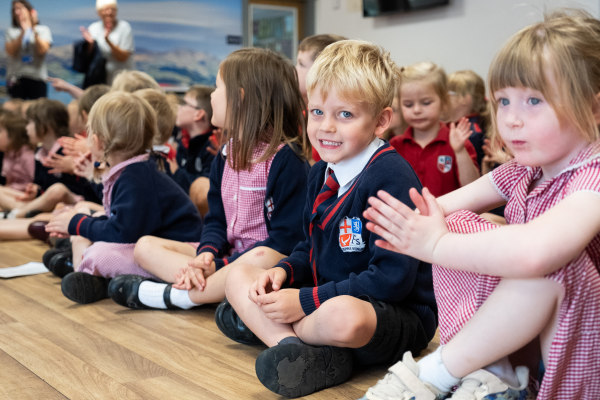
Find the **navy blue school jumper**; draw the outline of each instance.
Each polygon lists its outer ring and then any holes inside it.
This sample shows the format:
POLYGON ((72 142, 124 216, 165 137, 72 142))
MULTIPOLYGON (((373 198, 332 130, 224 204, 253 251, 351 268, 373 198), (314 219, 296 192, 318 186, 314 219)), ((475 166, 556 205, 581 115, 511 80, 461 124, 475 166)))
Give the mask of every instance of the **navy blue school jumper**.
POLYGON ((300 302, 306 315, 310 314, 326 301, 336 296, 345 295, 387 303, 399 304, 413 311, 422 322, 427 343, 434 335, 437 324, 437 311, 432 284, 431 265, 401 254, 380 248, 373 243, 380 237, 367 230, 363 212, 369 206, 366 200, 382 189, 414 208, 408 194, 410 187, 421 189, 421 185, 412 168, 387 142, 376 150, 365 167, 359 174, 350 188, 333 202, 313 224, 311 233, 311 214, 315 200, 324 182, 327 163, 321 161, 314 165, 309 176, 309 185, 304 214, 304 227, 305 237, 288 257, 279 262, 275 267, 282 267, 287 273, 287 285, 300 288, 300 302))
POLYGON ((135 243, 141 236, 150 235, 183 242, 196 242, 201 235, 202 229, 202 220, 197 210, 185 192, 169 177, 164 173, 158 170, 154 158, 145 161, 133 163, 125 167, 113 186, 110 204, 110 216, 93 217, 83 214, 76 214, 70 221, 68 230, 70 234, 83 236, 94 242, 100 241, 116 243, 135 243))
MULTIPOLYGON (((294 151, 289 145, 285 145, 274 156, 268 175, 265 199, 272 199, 272 204, 270 210, 266 203, 262 210, 268 234, 267 238, 254 244, 251 248, 262 246, 267 246, 283 254, 289 254, 298 242, 303 239, 302 224, 302 212, 306 196, 307 178, 310 168, 308 162, 294 151)), ((210 252, 214 254, 216 267, 218 269, 233 261, 243 253, 236 252, 227 257, 230 247, 227 238, 227 226, 226 217, 221 197, 221 184, 226 158, 219 154, 214 160, 211 166, 210 179, 210 187, 208 195, 209 212, 205 217, 205 222, 201 241, 196 252, 210 252)))
POLYGON ((214 158, 213 154, 208 151, 211 147, 211 143, 210 139, 211 133, 208 133, 197 136, 189 140, 189 145, 187 149, 180 143, 177 149, 176 159, 179 167, 173 175, 173 179, 181 186, 184 191, 188 192, 193 181, 199 177, 209 177, 211 165, 214 158))

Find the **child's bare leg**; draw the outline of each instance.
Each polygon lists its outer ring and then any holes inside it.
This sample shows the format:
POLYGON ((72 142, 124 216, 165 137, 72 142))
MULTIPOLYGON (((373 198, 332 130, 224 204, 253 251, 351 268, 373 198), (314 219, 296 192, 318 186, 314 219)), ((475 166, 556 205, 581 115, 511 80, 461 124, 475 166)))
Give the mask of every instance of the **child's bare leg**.
MULTIPOLYGON (((12 219, 0 220, 0 240, 13 240, 32 239, 28 232, 28 228, 31 223, 38 218, 28 218, 26 219, 12 219)), ((48 218, 45 220, 49 220, 49 216, 48 218)))
POLYGON ((233 262, 223 267, 210 276, 206 280, 206 287, 202 289, 195 287, 188 292, 189 296, 192 301, 197 304, 217 303, 222 301, 225 297, 225 287, 227 276, 231 270, 237 268, 241 265, 248 265, 259 270, 270 268, 285 256, 272 249, 265 247, 259 247, 250 250, 242 255, 233 262))
POLYGON ((351 296, 338 296, 323 303, 316 311, 297 322, 293 324, 293 328, 298 337, 307 344, 320 345, 329 345, 337 347, 358 348, 362 347, 369 343, 375 332, 377 321, 375 310, 370 303, 351 296))
POLYGON ((78 271, 83 258, 83 255, 86 249, 91 246, 92 242, 85 238, 81 236, 71 236, 70 241, 71 239, 72 251, 72 261, 74 270, 78 271))
POLYGON ((208 211, 208 202, 207 198, 209 187, 209 179, 205 177, 199 177, 191 184, 189 192, 190 197, 192 201, 196 206, 200 212, 201 216, 205 216, 208 211))
POLYGON ((75 204, 76 200, 75 196, 64 184, 56 183, 49 187, 43 194, 29 202, 20 206, 16 215, 16 216, 20 218, 24 217, 28 212, 36 210, 47 212, 52 211, 58 203, 75 204))
MULTIPOLYGON (((442 350, 442 359, 451 374, 457 377, 461 377, 507 356, 525 346, 538 335, 550 339, 553 335, 558 311, 564 295, 563 287, 555 281, 544 278, 526 280, 506 279, 502 281, 471 319, 463 328, 442 350)), ((543 356, 547 355, 547 345, 543 340, 543 356)))
POLYGON ((23 203, 17 200, 17 196, 21 194, 20 192, 11 188, 3 186, 0 186, 0 210, 9 211, 17 207, 23 203))
POLYGON ((196 255, 196 249, 187 243, 150 236, 144 236, 137 241, 134 252, 134 256, 135 260, 142 268, 165 281, 173 283, 176 279, 176 275, 183 268, 188 267, 188 261, 192 260, 196 255))
POLYGON ((226 297, 238 315, 251 331, 269 347, 275 346, 283 339, 292 336, 297 336, 291 324, 284 324, 275 322, 266 317, 258 305, 251 301, 248 295, 250 287, 256 280, 264 269, 251 265, 239 265, 234 272, 230 271, 225 287, 226 297))

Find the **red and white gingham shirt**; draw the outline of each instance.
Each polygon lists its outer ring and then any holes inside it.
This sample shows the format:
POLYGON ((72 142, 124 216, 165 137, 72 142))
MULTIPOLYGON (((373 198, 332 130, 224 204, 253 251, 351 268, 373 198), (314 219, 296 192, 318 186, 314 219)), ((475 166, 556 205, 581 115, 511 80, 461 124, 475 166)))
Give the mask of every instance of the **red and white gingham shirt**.
MULTIPOLYGON (((226 161, 222 179, 221 190, 222 199, 227 223, 227 238, 232 247, 232 252, 242 252, 252 246, 259 241, 265 240, 268 236, 267 228, 265 224, 264 210, 268 176, 275 154, 267 160, 263 162, 252 164, 250 171, 234 171, 226 161)), ((257 161, 267 149, 267 144, 263 144, 254 149, 252 158, 257 161)), ((283 143, 278 149, 282 149, 283 143)))
MULTIPOLYGON (((588 244, 585 250, 568 264, 547 277, 565 286, 565 296, 560 308, 557 332, 550 348, 548 364, 537 399, 597 399, 600 394, 600 234, 588 244)), ((490 174, 491 180, 501 195, 507 199, 505 216, 509 224, 521 224, 533 220, 571 194, 578 191, 587 191, 600 194, 600 141, 590 145, 571 161, 570 165, 556 177, 529 191, 532 182, 541 177, 541 169, 526 167, 510 162, 499 167, 490 174)), ((499 278, 458 271, 451 271, 434 265, 434 285, 440 318, 440 343, 447 343, 472 316, 498 284, 499 278)), ((460 212, 446 218, 451 231, 466 233, 492 229, 494 225, 469 212, 460 212)))

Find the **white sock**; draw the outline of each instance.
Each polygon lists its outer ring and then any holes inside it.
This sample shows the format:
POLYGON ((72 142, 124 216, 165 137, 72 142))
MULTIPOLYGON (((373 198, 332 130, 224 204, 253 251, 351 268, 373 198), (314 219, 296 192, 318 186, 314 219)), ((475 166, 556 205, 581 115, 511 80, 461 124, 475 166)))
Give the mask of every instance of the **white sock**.
POLYGON ((171 288, 170 295, 170 300, 173 305, 186 310, 194 307, 200 305, 192 302, 189 296, 189 291, 171 288))
POLYGON ((486 370, 498 377, 501 380, 507 384, 513 387, 519 387, 520 385, 519 381, 514 369, 509 361, 506 357, 484 368, 486 370))
POLYGON ((163 283, 159 283, 147 280, 141 282, 138 291, 138 297, 141 303, 147 306, 152 308, 163 309, 167 308, 163 298, 165 289, 167 284, 163 283))
MULTIPOLYGON (((138 297, 141 303, 151 308, 164 309, 168 309, 164 301, 164 291, 167 285, 166 283, 159 283, 151 281, 144 281, 139 284, 138 297)), ((199 305, 192 302, 190 298, 187 290, 182 290, 171 288, 170 295, 171 304, 179 308, 188 309, 199 305)))
POLYGON ((451 375, 442 361, 441 356, 441 350, 442 346, 439 346, 436 351, 430 354, 418 361, 419 371, 419 378, 423 381, 429 383, 437 388, 442 392, 447 393, 460 382, 460 379, 451 375))

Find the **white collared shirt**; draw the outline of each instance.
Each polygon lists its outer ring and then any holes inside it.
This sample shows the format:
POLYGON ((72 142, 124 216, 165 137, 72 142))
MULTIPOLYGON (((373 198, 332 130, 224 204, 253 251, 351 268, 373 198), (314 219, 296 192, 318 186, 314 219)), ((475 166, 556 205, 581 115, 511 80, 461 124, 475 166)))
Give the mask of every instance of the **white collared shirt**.
MULTIPOLYGON (((386 143, 379 138, 375 138, 364 150, 352 158, 343 160, 336 164, 328 163, 328 168, 332 169, 340 186, 338 190, 338 198, 346 192, 352 185, 360 173, 365 167, 374 153, 382 146, 386 143)), ((324 173, 327 175, 327 168, 324 173)))

